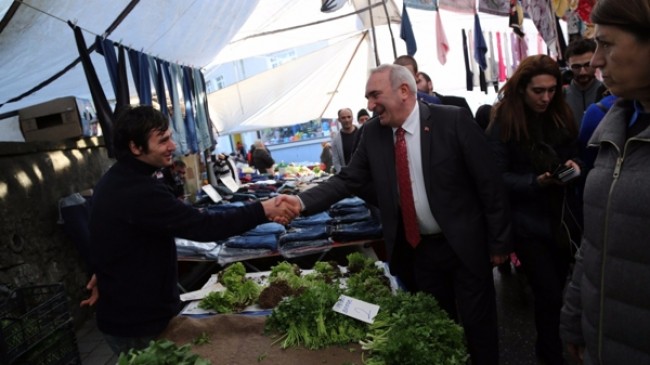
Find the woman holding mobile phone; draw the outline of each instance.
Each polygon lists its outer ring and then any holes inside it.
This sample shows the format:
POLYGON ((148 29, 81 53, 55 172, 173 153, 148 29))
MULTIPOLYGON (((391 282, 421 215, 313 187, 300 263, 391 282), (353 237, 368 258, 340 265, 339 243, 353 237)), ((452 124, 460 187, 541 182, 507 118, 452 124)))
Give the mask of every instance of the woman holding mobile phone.
POLYGON ((580 174, 580 165, 576 162, 579 151, 577 140, 578 130, 571 111, 561 91, 561 71, 555 60, 545 55, 535 55, 524 59, 500 91, 500 99, 493 108, 487 132, 507 189, 509 193, 515 237, 515 252, 530 283, 534 296, 534 307, 537 336, 535 347, 536 354, 546 365, 564 364, 562 345, 559 334, 559 325, 563 290, 573 252, 567 219, 571 217, 567 202, 575 197, 567 188, 567 181, 559 176, 565 170, 574 169, 564 178, 580 174))

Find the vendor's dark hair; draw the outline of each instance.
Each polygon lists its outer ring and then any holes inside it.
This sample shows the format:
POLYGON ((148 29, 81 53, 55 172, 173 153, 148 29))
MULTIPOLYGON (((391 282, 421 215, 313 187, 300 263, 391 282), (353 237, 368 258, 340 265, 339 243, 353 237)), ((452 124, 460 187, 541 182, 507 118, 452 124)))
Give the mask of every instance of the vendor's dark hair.
POLYGON ((148 138, 153 131, 158 131, 165 132, 169 127, 169 119, 159 111, 150 106, 126 106, 118 114, 114 127, 114 149, 116 158, 119 160, 131 155, 129 144, 132 141, 137 147, 141 147, 145 153, 148 152, 148 138))
POLYGON ((591 53, 595 53, 596 49, 596 43, 593 39, 587 38, 580 38, 571 42, 568 46, 565 52, 565 60, 567 60, 571 57, 575 55, 580 55, 591 52, 591 53))
POLYGON ((592 23, 617 27, 634 35, 639 42, 646 42, 650 41, 650 3, 646 0, 630 0, 626 1, 614 0, 599 0, 596 3, 590 15, 592 23))

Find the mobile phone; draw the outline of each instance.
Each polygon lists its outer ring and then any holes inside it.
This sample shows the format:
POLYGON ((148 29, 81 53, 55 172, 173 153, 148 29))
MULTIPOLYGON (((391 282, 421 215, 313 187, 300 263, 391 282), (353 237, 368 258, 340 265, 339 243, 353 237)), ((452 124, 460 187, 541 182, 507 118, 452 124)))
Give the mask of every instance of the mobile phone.
POLYGON ((573 168, 574 167, 566 166, 562 165, 557 168, 553 174, 554 178, 566 183, 567 182, 579 176, 580 176, 580 172, 573 168))

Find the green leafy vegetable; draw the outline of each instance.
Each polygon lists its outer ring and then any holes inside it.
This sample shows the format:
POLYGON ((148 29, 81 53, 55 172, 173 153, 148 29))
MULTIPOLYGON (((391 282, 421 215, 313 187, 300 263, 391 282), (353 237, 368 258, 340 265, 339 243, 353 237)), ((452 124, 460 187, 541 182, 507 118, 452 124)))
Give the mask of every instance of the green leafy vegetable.
POLYGON ((423 293, 412 294, 400 291, 383 303, 384 307, 379 313, 370 327, 366 340, 361 341, 362 349, 370 351, 370 356, 365 365, 389 365, 393 364, 412 365, 444 364, 455 365, 465 364, 468 357, 464 342, 463 329, 450 319, 445 312, 440 309, 434 298, 430 295, 423 293))
POLYGON ((211 362, 202 358, 197 355, 190 352, 190 345, 187 344, 179 347, 174 343, 168 340, 151 341, 148 347, 142 350, 131 350, 127 353, 120 354, 118 361, 118 365, 210 365, 211 362))
POLYGON ((247 306, 256 302, 261 291, 261 287, 254 281, 245 277, 246 272, 242 262, 238 262, 229 266, 220 273, 218 281, 226 287, 226 291, 215 291, 210 293, 203 299, 199 302, 199 307, 205 309, 212 309, 219 313, 231 313, 241 311, 247 306))

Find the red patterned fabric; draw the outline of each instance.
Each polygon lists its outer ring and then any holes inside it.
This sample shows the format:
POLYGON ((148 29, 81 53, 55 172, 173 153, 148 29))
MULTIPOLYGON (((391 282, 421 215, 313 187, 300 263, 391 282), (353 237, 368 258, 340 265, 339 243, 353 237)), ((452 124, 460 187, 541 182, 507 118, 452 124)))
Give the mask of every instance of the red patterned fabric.
POLYGON ((400 203, 406 238, 407 242, 413 247, 417 246, 420 240, 419 226, 415 209, 408 162, 408 155, 404 136, 405 130, 402 128, 398 128, 395 133, 396 137, 395 146, 395 158, 397 177, 400 195, 400 203))
POLYGON ((576 11, 582 20, 587 23, 590 23, 590 15, 593 7, 595 3, 595 0, 579 0, 578 5, 578 7, 576 11))

